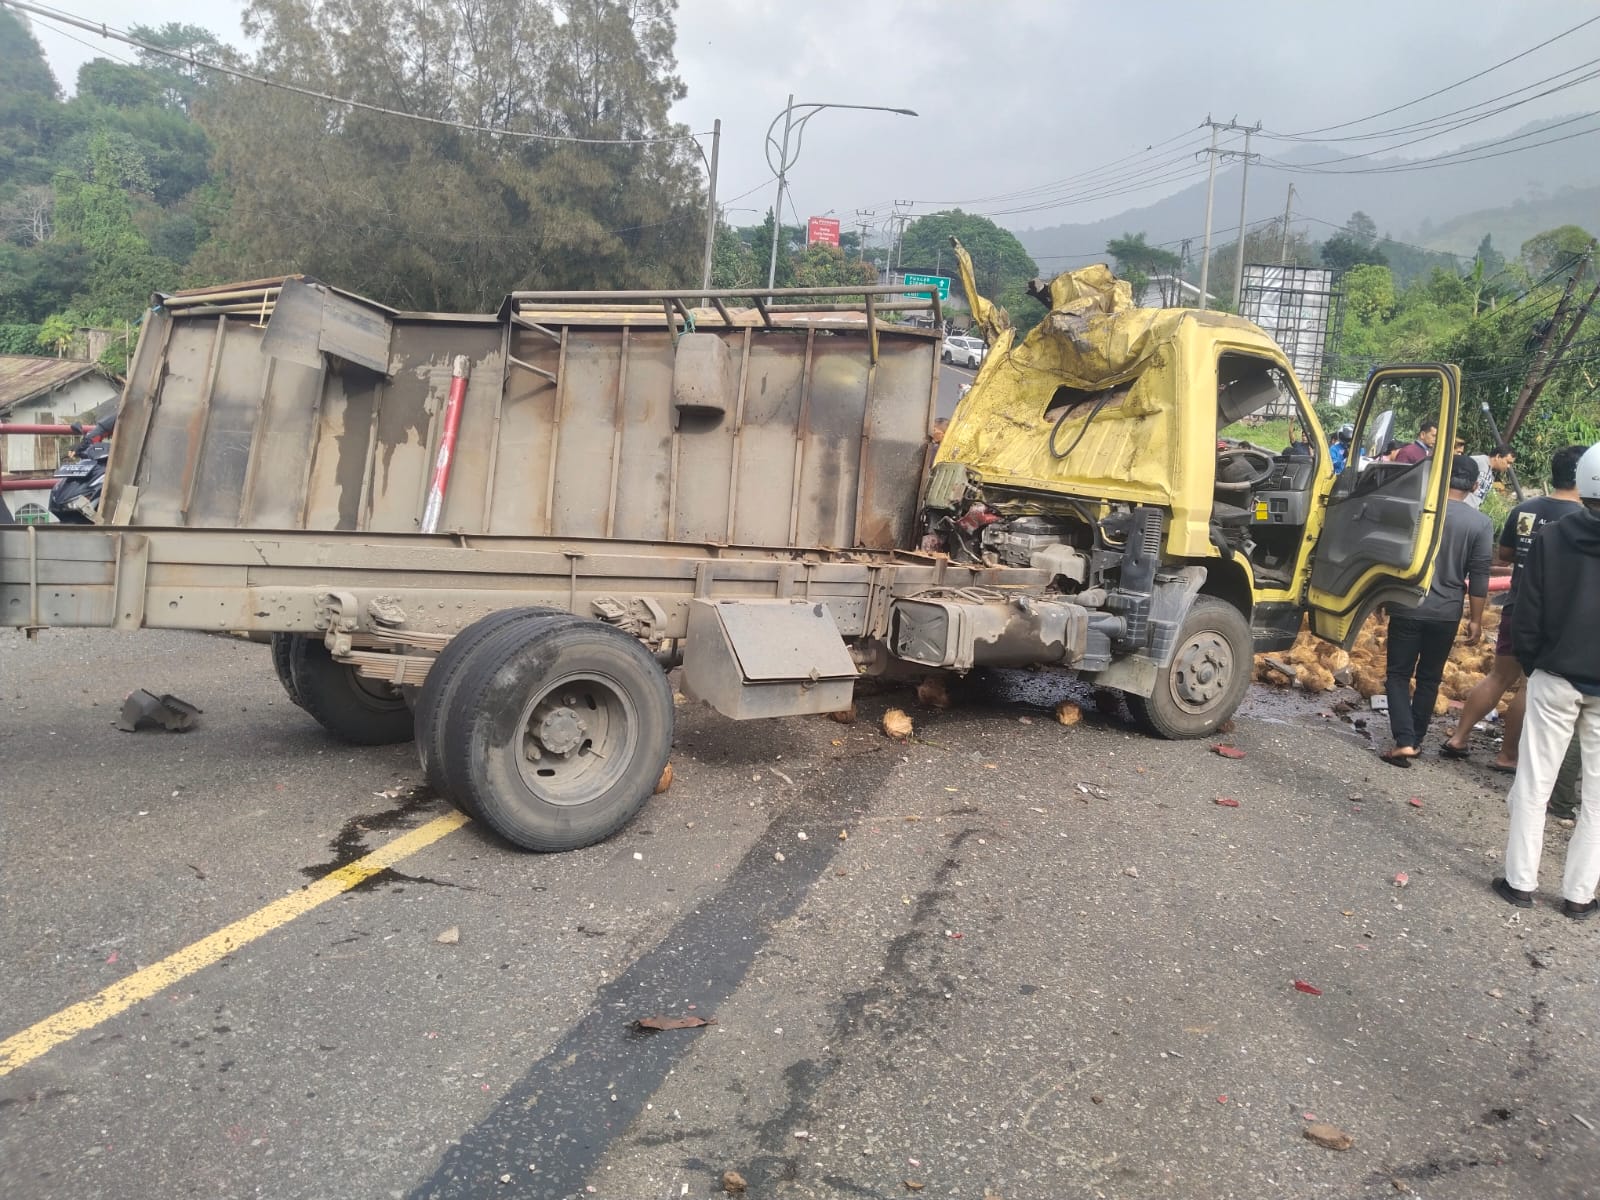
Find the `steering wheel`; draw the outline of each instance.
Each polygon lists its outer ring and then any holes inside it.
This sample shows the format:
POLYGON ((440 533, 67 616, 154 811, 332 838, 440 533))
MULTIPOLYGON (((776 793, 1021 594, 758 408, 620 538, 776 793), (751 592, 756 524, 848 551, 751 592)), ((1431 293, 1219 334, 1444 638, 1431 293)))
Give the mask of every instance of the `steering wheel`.
POLYGON ((1237 447, 1220 452, 1217 459, 1217 487, 1229 490, 1246 490, 1267 480, 1276 468, 1276 460, 1271 452, 1253 447, 1237 447))

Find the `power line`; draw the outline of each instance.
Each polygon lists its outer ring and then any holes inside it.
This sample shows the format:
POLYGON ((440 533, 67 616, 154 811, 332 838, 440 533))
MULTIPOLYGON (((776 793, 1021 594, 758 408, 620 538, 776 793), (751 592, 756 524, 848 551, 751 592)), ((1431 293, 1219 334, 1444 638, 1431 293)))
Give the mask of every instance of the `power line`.
POLYGON ((1596 15, 1521 52, 1455 82, 1404 103, 1387 108, 1363 117, 1316 129, 1303 131, 1289 136, 1304 138, 1317 134, 1350 127, 1409 108, 1472 82, 1600 21, 1600 15, 1596 15))
POLYGON ((697 141, 697 135, 687 133, 663 137, 629 138, 597 138, 514 130, 415 114, 287 83, 149 43, 102 23, 91 22, 60 10, 54 10, 20 0, 0 0, 4 6, 53 22, 74 26, 109 40, 121 42, 146 52, 250 82, 338 105, 441 127, 513 138, 573 144, 613 145, 640 145, 697 141))
POLYGON ((1600 116, 1600 109, 1576 115, 1540 128, 1481 143, 1477 146, 1420 159, 1382 166, 1358 167, 1343 170, 1315 169, 1266 158, 1262 160, 1264 166, 1281 171, 1307 171, 1313 174, 1342 175, 1403 173, 1421 170, 1428 170, 1501 157, 1599 132, 1600 126, 1545 140, 1490 153, 1477 153, 1491 147, 1504 145, 1585 120, 1600 116))

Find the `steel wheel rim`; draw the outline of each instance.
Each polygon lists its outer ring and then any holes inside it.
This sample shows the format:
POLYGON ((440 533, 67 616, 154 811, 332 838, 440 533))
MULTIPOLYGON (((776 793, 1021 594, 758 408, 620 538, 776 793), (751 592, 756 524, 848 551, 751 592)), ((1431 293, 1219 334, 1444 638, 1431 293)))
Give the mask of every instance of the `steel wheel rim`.
POLYGON ((1170 674, 1170 692, 1175 703, 1186 712, 1200 714, 1213 707, 1226 692, 1231 681, 1234 667, 1232 647, 1220 630, 1202 630, 1191 636, 1177 651, 1170 674))
POLYGON ((593 671, 569 674, 543 686, 524 707, 515 729, 512 753, 525 786, 543 801, 560 806, 575 806, 590 802, 616 784, 625 774, 637 742, 638 711, 626 690, 609 675, 593 671))

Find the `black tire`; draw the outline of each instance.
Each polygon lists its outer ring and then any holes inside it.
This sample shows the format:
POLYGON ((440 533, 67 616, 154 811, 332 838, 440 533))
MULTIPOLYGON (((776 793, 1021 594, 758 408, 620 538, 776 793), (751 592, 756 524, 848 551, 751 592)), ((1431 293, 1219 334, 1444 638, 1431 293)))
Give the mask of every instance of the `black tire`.
POLYGON ((1253 668, 1253 642, 1249 623, 1234 605, 1217 597, 1201 595, 1195 599, 1180 628, 1173 661, 1149 698, 1127 694, 1128 708, 1137 726, 1151 735, 1172 741, 1208 736, 1233 715, 1248 689, 1253 668))
POLYGON ((941 357, 943 363, 949 364, 953 364, 953 355, 948 351, 943 351, 941 357))
POLYGON ((671 751, 674 709, 670 686, 657 661, 635 638, 595 621, 562 615, 513 622, 466 654, 452 700, 444 712, 443 761, 447 789, 454 800, 502 837, 520 847, 545 853, 575 849, 603 840, 629 821, 653 793, 671 751))
POLYGON ((450 640, 436 658, 420 691, 413 712, 413 727, 419 758, 427 784, 436 793, 448 795, 442 760, 443 714, 450 709, 463 662, 478 645, 510 624, 543 615, 556 615, 560 610, 543 607, 527 606, 494 612, 465 627, 450 640))
POLYGON ((300 706, 338 740, 353 745, 374 746, 410 741, 413 735, 412 714, 399 690, 388 684, 360 677, 352 666, 335 662, 321 639, 293 634, 289 658, 291 681, 300 706))
POLYGON ((292 703, 303 709, 304 705, 294 683, 291 664, 291 658, 294 640, 297 635, 279 632, 271 635, 270 647, 272 664, 277 677, 292 703))

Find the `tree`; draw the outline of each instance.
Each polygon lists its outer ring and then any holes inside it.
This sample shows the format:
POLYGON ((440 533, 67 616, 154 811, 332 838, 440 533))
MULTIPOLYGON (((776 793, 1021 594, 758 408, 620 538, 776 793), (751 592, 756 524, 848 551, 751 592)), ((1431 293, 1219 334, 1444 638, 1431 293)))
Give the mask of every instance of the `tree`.
POLYGON ((977 287, 983 295, 1007 309, 1018 329, 1025 329, 1045 314, 1042 306, 1026 293, 1027 283, 1038 274, 1038 267, 1014 235, 987 218, 955 209, 925 215, 905 225, 899 250, 899 263, 914 272, 954 274, 955 262, 950 237, 957 237, 972 256, 977 287))
POLYGON ((1182 258, 1174 252, 1147 244, 1145 232, 1134 234, 1125 233, 1119 238, 1113 238, 1107 243, 1106 250, 1116 261, 1117 274, 1129 282, 1136 297, 1143 293, 1151 275, 1160 274, 1176 274, 1182 264, 1182 258))
POLYGON ((1578 226, 1568 224, 1539 234, 1523 243, 1521 250, 1521 258, 1532 277, 1539 278, 1552 273, 1567 271, 1589 252, 1594 240, 1592 235, 1578 226))
POLYGON ((871 264, 847 257, 840 247, 820 243, 808 246, 794 264, 795 286, 814 287, 870 286, 878 282, 878 272, 871 264))
POLYGON ((1371 216, 1360 210, 1355 210, 1347 222, 1344 231, 1358 246, 1369 247, 1377 240, 1377 227, 1371 216))
POLYGON ((391 109, 500 130, 505 134, 433 126, 240 83, 214 86, 196 107, 213 140, 230 197, 197 263, 208 274, 258 275, 304 270, 397 304, 424 310, 492 307, 506 291, 532 286, 599 287, 683 286, 699 281, 704 208, 696 154, 668 112, 684 90, 674 72, 672 0, 466 0, 465 19, 442 19, 432 6, 397 6, 386 0, 254 0, 245 13, 246 31, 260 43, 255 69, 391 109), (641 139, 628 145, 545 140, 550 138, 641 139))
POLYGON ((1348 234, 1340 233, 1329 238, 1321 247, 1320 254, 1323 264, 1337 271, 1344 272, 1363 265, 1387 266, 1389 261, 1386 255, 1369 242, 1364 242, 1348 234))
POLYGON ((764 263, 759 262, 750 244, 745 241, 738 232, 724 224, 718 224, 713 245, 712 286, 718 288, 752 288, 764 284, 764 263))
POLYGON ((1491 279, 1498 275, 1505 267, 1505 259, 1493 245, 1491 234, 1485 233, 1476 252, 1474 262, 1481 270, 1481 278, 1491 279))

